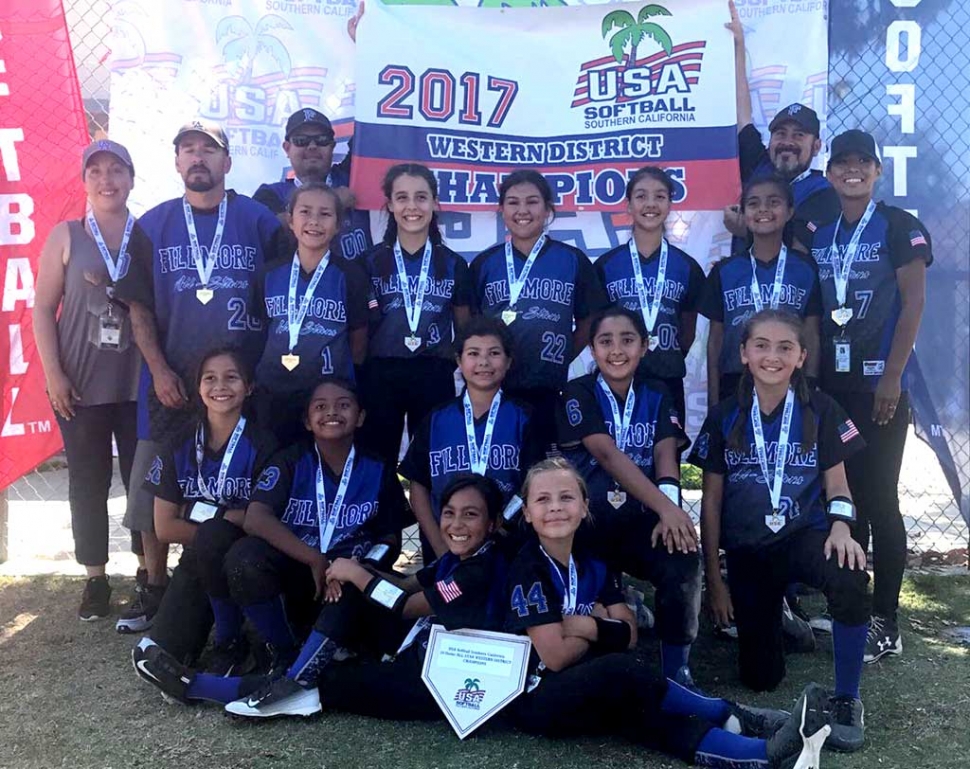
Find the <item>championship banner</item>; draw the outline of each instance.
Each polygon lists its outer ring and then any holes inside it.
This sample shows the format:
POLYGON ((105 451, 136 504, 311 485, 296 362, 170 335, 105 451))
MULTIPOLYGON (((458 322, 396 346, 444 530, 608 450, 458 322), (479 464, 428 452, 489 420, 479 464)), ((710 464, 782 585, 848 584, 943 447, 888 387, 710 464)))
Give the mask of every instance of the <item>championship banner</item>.
POLYGON ((4 330, 0 335, 0 386, 2 390, 2 426, 0 430, 0 490, 61 449, 61 440, 45 390, 45 376, 33 338, 31 313, 34 303, 37 266, 43 242, 57 221, 82 216, 84 200, 80 177, 80 156, 89 138, 62 7, 59 0, 0 0, 0 267, 4 276, 1 315, 4 330))
POLYGON ((286 0, 228 0, 204 3, 193 0, 120 0, 114 4, 109 64, 111 71, 110 137, 129 147, 138 176, 128 204, 137 213, 184 192, 174 168, 173 139, 179 126, 199 115, 220 122, 228 134, 233 165, 226 186, 250 195, 261 183, 283 180, 291 170, 282 147, 286 118, 298 109, 312 107, 329 116, 345 152, 345 141, 353 131, 354 79, 354 44, 347 27, 356 10, 357 0, 314 0, 310 2, 290 2, 286 0))
POLYGON ((501 177, 518 168, 530 168, 546 175, 554 190, 556 207, 566 211, 624 210, 628 175, 647 163, 663 166, 677 183, 673 203, 686 210, 719 210, 735 201, 739 192, 733 38, 723 25, 729 18, 725 0, 681 0, 676 4, 634 3, 553 8, 457 8, 369 5, 358 29, 357 106, 352 183, 361 206, 376 210, 384 202, 379 182, 390 165, 409 161, 427 164, 439 178, 439 201, 444 210, 480 211, 495 208, 501 177))

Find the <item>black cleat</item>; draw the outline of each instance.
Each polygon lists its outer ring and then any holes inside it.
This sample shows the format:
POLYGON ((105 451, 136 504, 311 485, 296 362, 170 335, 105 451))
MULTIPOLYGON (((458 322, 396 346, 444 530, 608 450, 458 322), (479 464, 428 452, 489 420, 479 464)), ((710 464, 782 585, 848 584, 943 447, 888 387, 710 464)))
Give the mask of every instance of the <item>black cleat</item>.
POLYGON ((830 731, 828 723, 828 693, 818 684, 809 684, 796 702, 790 718, 767 741, 767 756, 772 769, 819 769, 819 756, 823 743, 830 731))
POLYGON ((898 624, 896 618, 882 617, 874 614, 870 620, 863 660, 865 664, 872 664, 887 655, 901 655, 903 650, 898 624))
POLYGON ((153 644, 143 649, 139 644, 132 649, 132 663, 139 677, 159 689, 166 700, 178 702, 184 704, 191 704, 185 693, 194 675, 192 670, 178 661, 157 644, 153 644))
POLYGON ((729 703, 731 712, 729 717, 722 728, 727 731, 749 737, 767 739, 773 736, 790 718, 791 714, 786 711, 753 707, 737 703, 729 703))
POLYGON ((120 616, 116 624, 116 632, 124 634, 142 633, 149 629, 161 603, 165 590, 165 586, 141 585, 136 583, 133 602, 120 616))
POLYGON ((250 695, 239 699, 226 705, 226 711, 233 715, 252 718, 269 718, 285 716, 311 716, 322 711, 318 688, 314 686, 305 688, 296 683, 293 679, 282 677, 270 682, 250 695))
POLYGON ((787 599, 783 599, 783 605, 782 628, 785 650, 790 653, 813 653, 816 649, 816 640, 811 627, 805 620, 792 611, 788 603, 787 599))
POLYGON ((864 742, 864 706, 860 699, 847 696, 832 696, 829 700, 831 733, 825 742, 825 747, 831 750, 839 752, 854 752, 862 749, 864 742))

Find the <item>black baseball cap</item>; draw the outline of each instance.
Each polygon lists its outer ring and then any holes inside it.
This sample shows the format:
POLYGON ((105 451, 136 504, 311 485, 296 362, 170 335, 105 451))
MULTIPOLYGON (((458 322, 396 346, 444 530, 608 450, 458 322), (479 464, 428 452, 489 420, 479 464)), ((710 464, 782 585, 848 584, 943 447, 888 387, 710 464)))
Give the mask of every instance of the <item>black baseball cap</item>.
POLYGON ((817 113, 812 109, 799 103, 795 103, 778 112, 769 124, 769 132, 773 132, 785 122, 794 122, 802 128, 815 136, 820 136, 820 122, 817 113))
POLYGON ((186 134, 193 133, 200 133, 210 138, 222 149, 229 153, 229 142, 226 134, 220 124, 210 120, 200 119, 196 119, 181 126, 173 140, 173 144, 178 147, 180 141, 186 134))
POLYGON ((293 113, 287 120, 285 132, 285 140, 289 140, 292 133, 298 128, 304 125, 317 125, 321 127, 325 133, 332 137, 334 136, 334 131, 330 121, 323 113, 311 108, 305 108, 293 113))
POLYGON ((96 154, 104 152, 112 155, 128 168, 133 176, 135 172, 129 151, 122 144, 106 139, 102 139, 91 143, 84 151, 82 157, 82 177, 90 161, 96 154))
POLYGON ((830 162, 837 160, 841 156, 854 153, 862 157, 867 157, 881 164, 881 157, 873 135, 858 129, 850 129, 837 136, 832 140, 830 148, 830 162))

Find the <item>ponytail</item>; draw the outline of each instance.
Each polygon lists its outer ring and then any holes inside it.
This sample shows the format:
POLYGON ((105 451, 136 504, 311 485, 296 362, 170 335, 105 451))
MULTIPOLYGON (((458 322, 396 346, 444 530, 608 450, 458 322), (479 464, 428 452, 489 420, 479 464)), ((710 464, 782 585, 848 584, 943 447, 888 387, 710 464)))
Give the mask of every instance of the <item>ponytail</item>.
MULTIPOLYGON (((387 172, 382 183, 382 187, 386 200, 390 203, 392 194, 394 181, 401 176, 406 175, 422 179, 427 183, 435 202, 438 198, 438 187, 437 180, 432 171, 426 165, 415 163, 403 163, 392 166, 387 172)), ((433 246, 439 246, 443 242, 439 226, 437 211, 432 211, 428 237, 433 246)), ((393 215, 390 215, 383 238, 383 243, 392 248, 397 239, 398 231, 397 223, 393 215)))

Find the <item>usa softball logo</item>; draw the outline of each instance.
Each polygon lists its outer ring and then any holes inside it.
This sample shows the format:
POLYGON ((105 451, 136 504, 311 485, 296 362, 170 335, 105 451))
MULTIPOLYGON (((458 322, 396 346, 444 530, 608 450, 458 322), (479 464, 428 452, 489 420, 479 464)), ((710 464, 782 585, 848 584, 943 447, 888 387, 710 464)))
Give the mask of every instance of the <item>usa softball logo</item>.
POLYGON ((581 63, 571 108, 583 107, 585 119, 629 117, 653 112, 656 121, 694 122, 691 94, 700 77, 706 41, 690 41, 676 44, 662 24, 652 19, 674 15, 665 7, 657 4, 650 4, 640 9, 636 17, 626 10, 614 10, 602 18, 601 33, 610 50, 610 55, 581 63))

